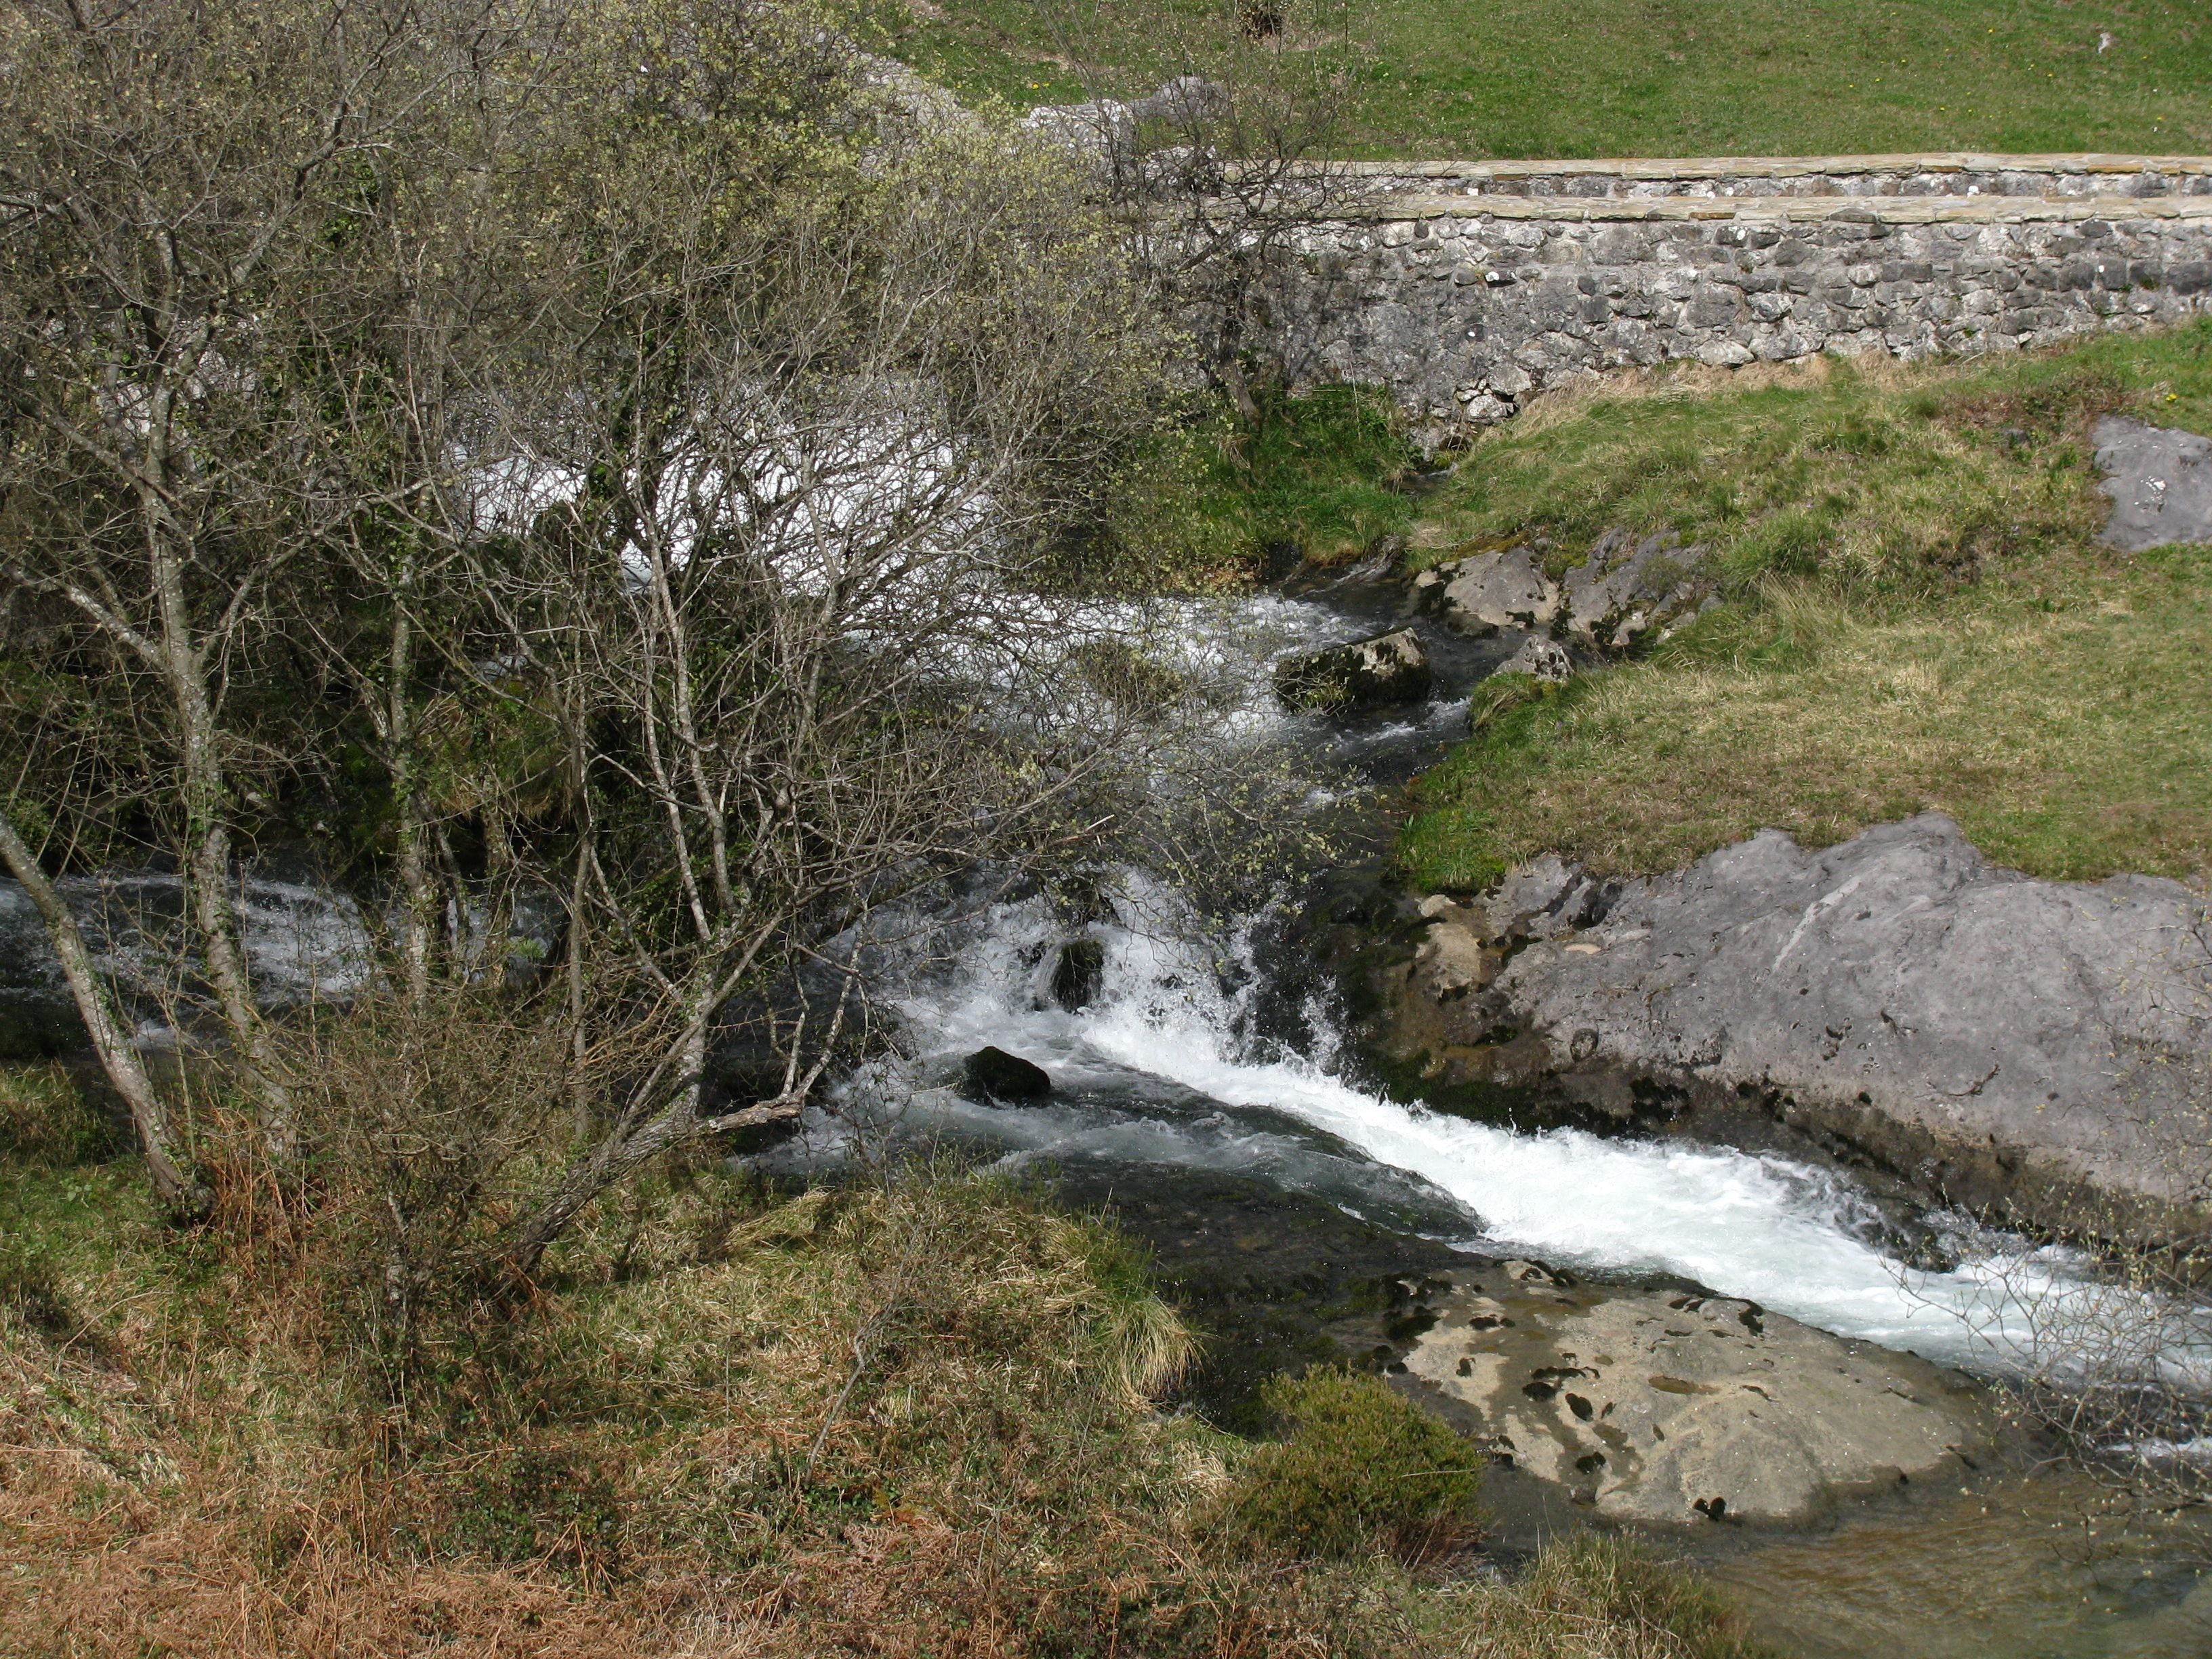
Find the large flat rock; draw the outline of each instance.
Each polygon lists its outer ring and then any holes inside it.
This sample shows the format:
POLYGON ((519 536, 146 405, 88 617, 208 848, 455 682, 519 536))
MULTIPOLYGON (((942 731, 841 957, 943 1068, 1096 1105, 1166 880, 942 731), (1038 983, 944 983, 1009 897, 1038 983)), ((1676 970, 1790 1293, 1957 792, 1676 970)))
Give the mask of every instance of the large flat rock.
POLYGON ((1962 1201, 2009 1201, 2022 1218, 2063 1225, 2134 1224, 2148 1205, 2159 1226, 2200 1224, 2212 1184, 2212 934, 2206 897, 2174 881, 2125 876, 2089 884, 2039 881, 1984 860, 1948 817, 1930 812, 1814 852, 1772 830, 1716 853, 1680 872, 1608 887, 1552 859, 1528 866, 1471 905, 1436 902, 1406 986, 1455 1071, 1511 1082, 1608 1069, 1732 1099, 1754 1098, 1962 1201))
POLYGON ((2114 501, 2104 540, 2124 550, 2137 551, 2160 545, 2212 543, 2212 440, 2188 431, 2157 428, 2124 417, 2106 416, 2093 430, 2096 464, 2106 476, 2100 489, 2114 501))
POLYGON ((1473 1429, 1500 1455, 1604 1516, 1638 1522, 1693 1524, 1730 1518, 1790 1523, 1818 1518, 1840 1497, 1960 1470, 1991 1440, 1994 1425, 1972 1384, 1922 1359, 1829 1335, 1747 1303, 1687 1291, 1633 1291, 1568 1284, 1533 1263, 1455 1273, 1449 1291, 1430 1304, 1437 1318, 1403 1358, 1409 1378, 1431 1395, 1465 1409, 1473 1429))

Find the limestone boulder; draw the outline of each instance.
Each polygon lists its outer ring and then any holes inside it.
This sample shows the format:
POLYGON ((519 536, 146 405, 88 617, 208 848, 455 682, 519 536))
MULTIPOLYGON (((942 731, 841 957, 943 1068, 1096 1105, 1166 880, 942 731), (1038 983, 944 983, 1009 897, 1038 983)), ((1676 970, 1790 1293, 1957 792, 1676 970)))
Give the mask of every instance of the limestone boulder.
POLYGON ((2092 432, 2097 465, 2107 476, 2099 489, 2113 501, 2113 511, 2103 537, 2107 543, 2130 552, 2166 544, 2212 543, 2212 441, 2191 432, 2154 428, 2136 421, 2110 416, 2100 421, 2092 432))
POLYGON ((1501 966, 1480 992, 1430 983, 1418 965, 1387 998, 1395 1012, 1427 1020, 1419 1042, 1457 1082, 1540 1084, 1566 1093, 1626 1074, 1692 1113, 1705 1101, 1755 1103, 1790 1128, 1907 1180, 1930 1201, 2000 1208, 2032 1224, 2199 1233, 2212 1225, 2212 906, 2183 883, 2127 875, 2088 884, 2039 880, 1990 862, 1947 816, 1929 812, 1817 850, 1768 830, 1670 874, 1621 882, 1597 878, 1549 855, 1511 873, 1493 890, 1431 920, 1501 954, 1501 966))
POLYGON ((1559 1486, 1600 1515, 1625 1521, 1694 1525, 1730 1519, 1797 1524, 1819 1517, 1841 1495, 1958 1473, 1990 1443, 1996 1427, 1972 1383, 1917 1358, 1835 1337, 1747 1303, 1685 1291, 1635 1291, 1582 1285, 1530 1262, 1514 1261, 1457 1274, 1428 1305, 1436 1320, 1403 1357, 1407 1379, 1519 1468, 1559 1486))
POLYGON ((1401 629, 1288 659, 1277 666, 1273 681, 1279 702, 1293 711, 1343 712, 1420 701, 1428 695, 1432 679, 1429 657, 1418 635, 1408 629, 1401 629))
POLYGON ((1572 659, 1565 647, 1552 640, 1533 635, 1525 641, 1517 652, 1496 671, 1501 673, 1526 675, 1547 684, 1565 684, 1575 672, 1572 659))
POLYGON ((1713 599, 1713 588, 1703 568, 1706 550, 1699 545, 1683 546, 1671 535, 1633 539, 1615 530, 1600 538, 1588 559, 1568 572, 1564 583, 1565 623, 1570 635, 1597 650, 1626 651, 1672 630, 1713 599))
POLYGON ((1187 75, 1170 79, 1148 97, 1137 100, 1129 109, 1138 119, 1158 119, 1180 126, 1188 126, 1227 112, 1232 98, 1225 85, 1194 75, 1187 75))
POLYGON ((1487 637, 1504 629, 1520 629, 1534 633, 1548 632, 1559 611, 1561 595, 1559 586, 1545 574, 1527 547, 1516 544, 1486 549, 1420 573, 1413 582, 1414 598, 1457 631, 1476 637, 1487 637))

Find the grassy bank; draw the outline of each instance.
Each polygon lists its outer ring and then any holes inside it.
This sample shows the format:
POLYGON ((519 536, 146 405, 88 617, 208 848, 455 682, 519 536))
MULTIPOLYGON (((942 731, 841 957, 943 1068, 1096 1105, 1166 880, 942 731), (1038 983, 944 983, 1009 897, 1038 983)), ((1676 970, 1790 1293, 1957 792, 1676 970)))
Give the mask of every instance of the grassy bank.
POLYGON ((349 1268, 343 1180, 287 1186, 203 1139, 219 1189, 216 1225, 179 1233, 155 1218, 134 1159, 89 1161, 83 1097, 52 1069, 0 1071, 0 1650, 25 1656, 486 1655, 1472 1655, 1519 1659, 1610 1653, 1749 1659, 1729 1615, 1695 1585, 1630 1552, 1592 1540, 1561 1547, 1510 1588, 1468 1577, 1485 1455, 1373 1379, 1327 1373, 1270 1388, 1279 1437, 1255 1444, 1160 1409, 1188 1341, 1118 1236, 1006 1188, 942 1172, 868 1189, 778 1195, 714 1165, 672 1170, 581 1231, 527 1290, 450 1296, 411 1360, 374 1339, 387 1280, 349 1268))
MULTIPOLYGON (((1658 8, 1639 0, 1586 0, 1567 13, 1540 0, 1504 0, 1473 8, 1445 0, 1407 0, 1397 6, 1353 8, 1346 18, 1360 76, 1350 137, 1361 154, 1462 158, 1809 154, 1931 150, 2200 152, 2212 148, 2212 115, 2202 91, 2212 76, 2212 30, 2200 9, 2175 0, 2115 0, 2092 13, 2059 0, 1687 0, 1658 8)), ((1162 57, 1160 20, 1176 15, 1171 0, 1143 0, 1076 9, 1013 0, 945 0, 941 5, 887 5, 879 15, 898 53, 972 95, 995 95, 1018 107, 1085 97, 1085 64, 1116 88, 1145 90, 1187 67, 1162 57)))
POLYGON ((1671 867, 1770 825, 1818 846, 1928 807, 1951 811, 1989 855, 2042 876, 2086 879, 2124 870, 2192 878, 2212 860, 2212 778, 2202 763, 2212 690, 2200 667, 2212 645, 2212 561, 2200 550, 2121 556, 2095 542, 2108 504, 2096 490, 2087 430, 2108 411, 2212 432, 2212 325, 2162 335, 2107 339, 2057 355, 1867 372, 1832 364, 1759 383, 1692 376, 1662 378, 1544 409, 1477 447, 1415 533, 1424 560, 1486 536, 1542 535, 1554 569, 1576 561, 1604 527, 1672 532, 1710 547, 1728 602, 1639 662, 1582 677, 1563 693, 1504 707, 1421 787, 1402 853, 1414 878, 1435 886, 1473 886, 1547 848, 1615 872, 1671 867))
POLYGON ((1413 530, 1416 509, 1403 484, 1419 465, 1419 454, 1403 433, 1388 397, 1367 387, 1328 386, 1294 398, 1273 391, 1261 394, 1262 421, 1250 431, 1212 402, 1158 445, 1109 506, 1108 520, 1127 578, 1146 591, 1243 586, 1261 572, 1308 561, 1342 564, 1413 530))

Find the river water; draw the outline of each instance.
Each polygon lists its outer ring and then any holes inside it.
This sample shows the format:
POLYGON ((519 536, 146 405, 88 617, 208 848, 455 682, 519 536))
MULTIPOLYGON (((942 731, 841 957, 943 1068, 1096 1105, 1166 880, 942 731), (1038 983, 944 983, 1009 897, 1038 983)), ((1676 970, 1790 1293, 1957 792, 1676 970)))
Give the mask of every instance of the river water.
MULTIPOLYGON (((1919 1238, 1938 1240, 1942 1266, 1914 1265, 1885 1211, 1845 1172, 1781 1156, 1671 1139, 1604 1138, 1573 1127, 1528 1132, 1389 1097, 1349 1054, 1330 994, 1275 907, 1212 922, 1157 875, 1125 868, 1102 873, 1104 905, 1076 922, 1043 893, 979 903, 935 926, 902 992, 907 1057, 808 1128, 804 1156, 838 1155, 857 1139, 948 1142, 1004 1168, 1118 1170, 1148 1182, 1229 1176, 1325 1203, 1384 1228, 1486 1254, 1528 1255, 1600 1279, 1665 1274, 1783 1311, 1810 1325, 1987 1372, 2004 1370, 2019 1332, 2012 1290, 2069 1295, 2075 1266, 2066 1254, 1981 1234, 1944 1216, 1917 1218, 1919 1238), (962 1060, 988 1043, 1043 1066, 1054 1085, 1048 1098, 1025 1104, 978 1103, 961 1092, 962 1060), (1074 936, 1097 940, 1104 959, 1095 995, 1072 1012, 1050 994, 1060 946, 1074 936)), ((2085 1535, 2101 1495, 2078 1480, 2005 1473, 1953 1498, 1856 1513, 1816 1534, 1678 1540, 1739 1592, 1764 1630, 1805 1655, 1890 1653, 1908 1658, 2212 1655, 2212 1610, 2192 1563, 2212 1561, 2212 1534, 2107 1522, 2097 1544, 2085 1535)), ((1316 793, 1336 799, 1403 781, 1465 731, 1467 688, 1506 655, 1512 641, 1474 644, 1423 625, 1439 680, 1427 704, 1349 723, 1280 713, 1268 691, 1268 665, 1285 653, 1360 635, 1397 618, 1391 588, 1357 576, 1331 592, 1184 609, 1170 638, 1250 688, 1221 720, 1255 764, 1284 751, 1340 782, 1316 793)), ((1295 896, 1302 872, 1285 872, 1281 894, 1295 896)))

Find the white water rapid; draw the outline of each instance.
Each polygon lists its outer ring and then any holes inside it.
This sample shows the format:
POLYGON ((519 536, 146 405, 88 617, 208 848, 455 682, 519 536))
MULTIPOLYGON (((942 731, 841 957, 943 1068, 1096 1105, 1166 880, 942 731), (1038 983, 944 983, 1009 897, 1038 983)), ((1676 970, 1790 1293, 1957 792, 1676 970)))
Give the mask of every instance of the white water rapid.
POLYGON ((1332 1071, 1333 1032, 1322 1008, 1309 1008, 1313 1042, 1296 1047, 1251 1037, 1250 993, 1260 983, 1246 929, 1218 960, 1192 936, 1170 928, 1172 898, 1139 885, 1118 906, 1127 922, 1094 929, 1107 950, 1100 995, 1073 1014, 1042 994, 1059 931, 1042 901, 1000 905, 979 919, 954 970, 913 993, 904 1008, 911 1030, 929 1038, 902 1108, 903 1128, 1000 1148, 1006 1164, 1083 1160, 1199 1167, 1252 1174, 1492 1255, 1521 1254, 1597 1273, 1675 1274, 1836 1333, 1954 1362, 2003 1368, 2030 1334, 2019 1320, 2022 1291, 2064 1294, 2066 1257, 2002 1248, 1942 1272, 1913 1269, 1879 1248, 1880 1220, 1869 1202, 1837 1176, 1784 1159, 1674 1142, 1609 1139, 1571 1128, 1527 1133, 1395 1102, 1348 1083, 1332 1071), (957 1092, 957 1060, 990 1043, 1045 1066, 1055 1085, 1051 1100, 1030 1105, 976 1105, 957 1092))
MULTIPOLYGON (((1331 1011, 1316 997, 1284 1029, 1283 972, 1265 925, 1206 928, 1165 884, 1127 870, 1110 881, 1114 915, 1082 928, 1105 952, 1097 992, 1076 1012, 1054 1002, 1049 981, 1070 924, 1042 897, 1000 903, 935 929, 901 997, 911 1059, 848 1088, 840 1113, 813 1119, 810 1158, 861 1133, 951 1141, 1013 1168, 1040 1164, 1161 1175, 1178 1168, 1250 1176, 1395 1227, 1493 1255, 1524 1255, 1601 1275, 1669 1274, 1833 1332, 1984 1370, 2052 1371, 2051 1333, 2101 1295, 2069 1254, 1925 1217, 1951 1265, 1936 1270, 1909 1265, 1876 1206, 1844 1176, 1780 1157, 1663 1139, 1610 1139, 1570 1128, 1531 1133, 1397 1102, 1346 1078, 1331 1011), (962 1060, 988 1044, 1025 1058, 1051 1073, 1051 1096, 1027 1103, 982 1103, 963 1094, 962 1060), (1275 988, 1272 1024, 1259 1005, 1275 988)), ((1352 727, 1282 714, 1266 690, 1270 659, 1375 627, 1374 612, 1273 598, 1244 605, 1211 630, 1191 611, 1180 655, 1242 670, 1247 691, 1229 722, 1240 745, 1287 744, 1358 775, 1398 775, 1431 759, 1457 728, 1465 687, 1444 678, 1426 708, 1352 727)))

